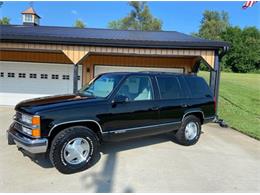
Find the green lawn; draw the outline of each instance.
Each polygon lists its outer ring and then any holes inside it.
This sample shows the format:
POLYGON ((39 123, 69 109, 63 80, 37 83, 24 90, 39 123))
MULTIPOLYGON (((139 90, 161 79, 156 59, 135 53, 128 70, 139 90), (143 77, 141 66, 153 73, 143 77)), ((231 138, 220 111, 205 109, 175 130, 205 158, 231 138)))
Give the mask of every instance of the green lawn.
MULTIPOLYGON (((260 74, 245 74, 231 73, 221 72, 219 107, 219 117, 227 122, 229 126, 230 126, 248 135, 260 140, 260 74)), ((204 77, 207 81, 209 77, 209 72, 201 72, 197 75, 204 77)))

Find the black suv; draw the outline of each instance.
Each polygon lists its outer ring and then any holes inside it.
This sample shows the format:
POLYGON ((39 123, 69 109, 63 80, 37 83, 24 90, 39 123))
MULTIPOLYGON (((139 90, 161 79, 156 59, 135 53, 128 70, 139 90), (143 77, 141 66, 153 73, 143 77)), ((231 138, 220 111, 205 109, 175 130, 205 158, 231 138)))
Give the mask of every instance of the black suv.
POLYGON ((170 73, 150 72, 139 72, 135 73, 123 72, 118 73, 109 73, 101 74, 75 94, 54 96, 34 99, 21 102, 15 107, 16 113, 13 123, 7 132, 9 144, 15 144, 20 148, 34 154, 41 153, 49 154, 50 159, 54 166, 62 173, 74 173, 88 168, 98 152, 98 145, 104 141, 115 141, 170 132, 174 132, 173 135, 178 142, 183 145, 194 145, 198 140, 201 133, 201 125, 213 120, 215 116, 215 104, 214 99, 208 86, 204 79, 193 75, 187 75, 170 73))

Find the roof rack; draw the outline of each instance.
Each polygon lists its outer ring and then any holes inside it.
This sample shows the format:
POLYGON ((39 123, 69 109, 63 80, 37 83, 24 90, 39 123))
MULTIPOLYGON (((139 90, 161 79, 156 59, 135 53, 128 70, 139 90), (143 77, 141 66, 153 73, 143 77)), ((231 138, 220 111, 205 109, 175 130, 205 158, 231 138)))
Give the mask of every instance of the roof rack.
POLYGON ((179 75, 180 74, 184 74, 182 73, 174 72, 170 72, 156 71, 139 71, 139 73, 146 73, 153 74, 151 73, 158 74, 175 74, 179 75))

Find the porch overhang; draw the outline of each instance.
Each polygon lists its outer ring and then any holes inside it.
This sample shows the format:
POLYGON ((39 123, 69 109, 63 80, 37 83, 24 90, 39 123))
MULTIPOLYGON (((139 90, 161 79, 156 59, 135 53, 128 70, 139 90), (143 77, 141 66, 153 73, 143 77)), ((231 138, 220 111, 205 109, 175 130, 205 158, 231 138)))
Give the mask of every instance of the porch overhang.
POLYGON ((173 57, 199 57, 212 69, 214 69, 215 50, 211 50, 189 49, 172 49, 140 48, 136 48, 114 47, 107 47, 85 46, 58 45, 52 44, 45 44, 23 43, 12 43, 2 42, 0 45, 0 50, 5 50, 30 51, 55 52, 62 52, 70 59, 73 64, 77 64, 81 63, 84 58, 91 53, 105 54, 128 55, 150 56, 173 57))

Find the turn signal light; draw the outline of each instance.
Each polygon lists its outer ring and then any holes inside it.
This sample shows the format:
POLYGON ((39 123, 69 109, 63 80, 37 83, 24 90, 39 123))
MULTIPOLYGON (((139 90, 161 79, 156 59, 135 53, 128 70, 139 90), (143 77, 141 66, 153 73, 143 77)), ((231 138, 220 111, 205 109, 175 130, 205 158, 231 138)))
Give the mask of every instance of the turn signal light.
POLYGON ((32 136, 35 137, 40 137, 40 133, 41 135, 40 130, 41 129, 35 128, 37 129, 32 129, 32 136))
POLYGON ((36 116, 38 115, 32 117, 32 125, 38 125, 39 127, 40 123, 40 116, 36 116))

